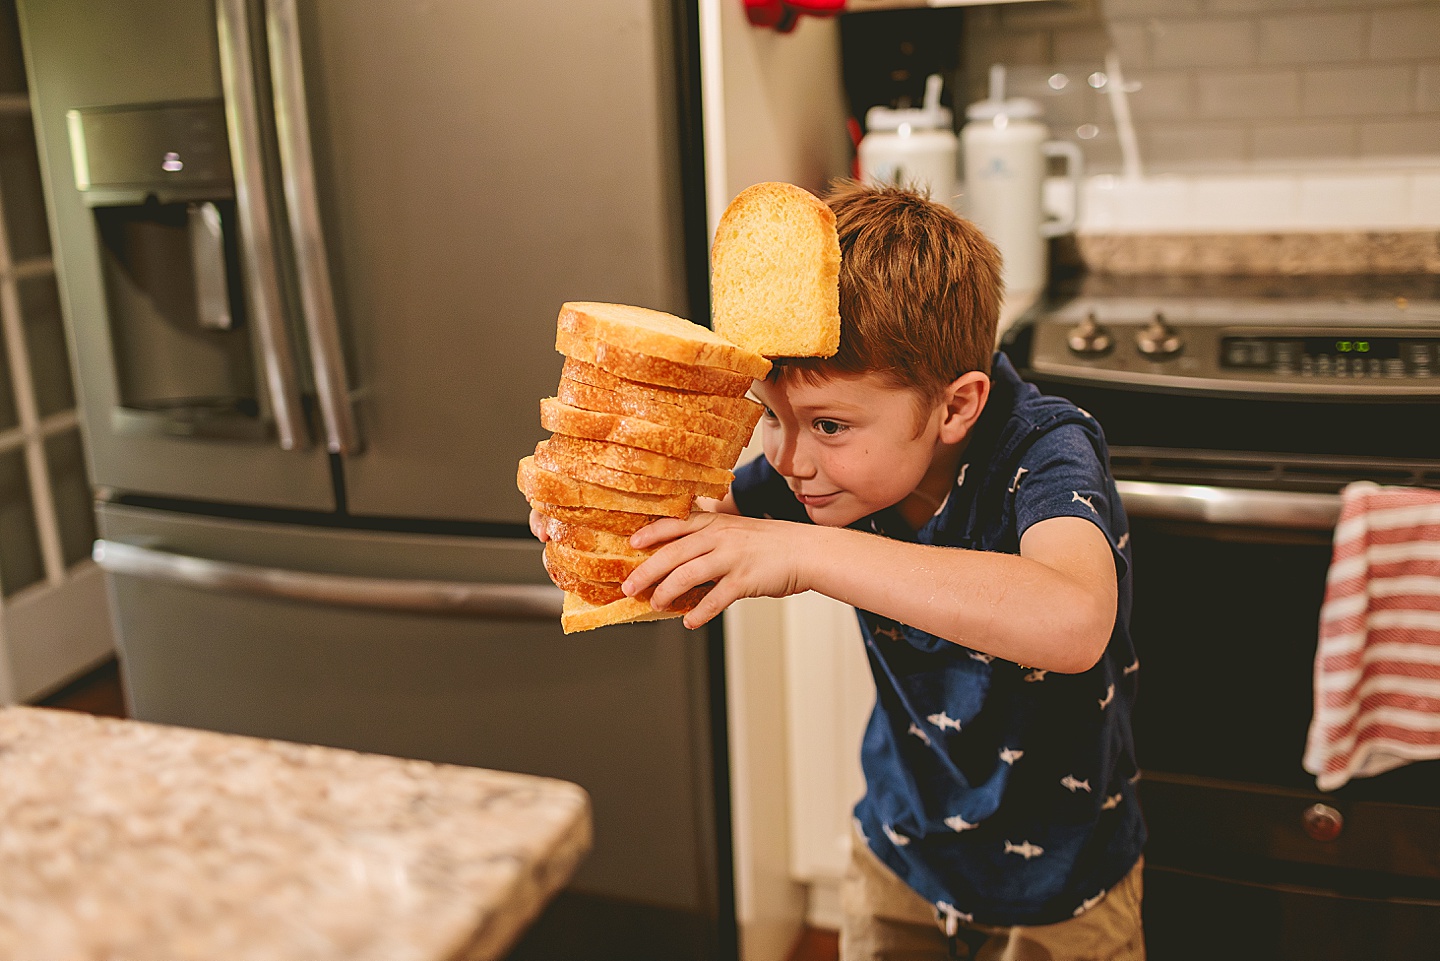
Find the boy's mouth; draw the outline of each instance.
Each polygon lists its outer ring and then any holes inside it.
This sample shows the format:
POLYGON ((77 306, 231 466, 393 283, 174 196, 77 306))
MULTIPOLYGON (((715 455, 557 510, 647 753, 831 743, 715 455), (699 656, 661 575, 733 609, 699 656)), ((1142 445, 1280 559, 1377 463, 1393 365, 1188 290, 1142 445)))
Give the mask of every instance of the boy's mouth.
POLYGON ((807 507, 819 507, 824 506, 838 497, 840 492, 837 491, 824 494, 804 494, 799 492, 795 492, 795 496, 800 503, 807 507))

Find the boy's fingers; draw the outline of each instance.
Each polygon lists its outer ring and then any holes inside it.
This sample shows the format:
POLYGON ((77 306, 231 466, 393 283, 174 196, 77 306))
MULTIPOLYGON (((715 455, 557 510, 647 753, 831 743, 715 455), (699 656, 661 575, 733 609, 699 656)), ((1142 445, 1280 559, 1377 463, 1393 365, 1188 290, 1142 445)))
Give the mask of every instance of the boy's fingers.
POLYGON ((680 537, 694 529, 689 519, 669 518, 662 518, 647 525, 631 536, 630 543, 632 547, 643 549, 680 537))

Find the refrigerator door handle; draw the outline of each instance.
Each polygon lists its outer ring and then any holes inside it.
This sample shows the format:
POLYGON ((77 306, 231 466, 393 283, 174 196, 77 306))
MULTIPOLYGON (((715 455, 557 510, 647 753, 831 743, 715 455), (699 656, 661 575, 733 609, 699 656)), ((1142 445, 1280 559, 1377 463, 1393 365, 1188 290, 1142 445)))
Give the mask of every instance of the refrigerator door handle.
POLYGON ((293 350, 286 328, 284 302, 276 255, 275 240, 265 180, 261 132, 246 0, 216 0, 217 28, 222 84, 246 289, 258 345, 265 389, 272 410, 281 449, 296 450, 307 445, 293 350))
POLYGON ((474 616, 510 620, 559 620, 564 594, 553 585, 455 582, 377 578, 281 569, 204 558, 100 538, 93 546, 93 559, 104 571, 201 589, 215 590, 340 607, 419 613, 474 616))
POLYGON ((275 114, 285 195, 315 384, 330 452, 345 454, 356 452, 360 446, 340 336, 316 186, 300 41, 299 19, 294 0, 266 0, 266 16, 275 114))

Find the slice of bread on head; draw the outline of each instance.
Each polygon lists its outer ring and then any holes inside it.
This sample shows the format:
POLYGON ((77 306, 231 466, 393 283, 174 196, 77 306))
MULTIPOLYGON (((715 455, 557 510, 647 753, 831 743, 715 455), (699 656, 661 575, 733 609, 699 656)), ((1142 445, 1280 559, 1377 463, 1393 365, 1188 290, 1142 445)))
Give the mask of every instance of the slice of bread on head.
POLYGON ((598 508, 559 505, 550 503, 532 497, 528 502, 533 509, 546 517, 628 537, 661 516, 598 508))
POLYGON ((655 424, 635 417, 583 410, 563 403, 554 397, 541 400, 541 423, 544 428, 553 432, 595 440, 606 441, 653 451, 667 456, 708 466, 728 470, 734 466, 744 446, 744 441, 725 441, 673 427, 655 424))
POLYGON ((534 456, 530 455, 518 462, 517 485, 527 499, 563 506, 596 508, 639 514, 680 517, 689 516, 694 497, 687 494, 655 495, 627 492, 593 484, 541 468, 535 462, 534 456))
POLYGON ((753 431, 753 423, 749 426, 708 412, 690 409, 620 391, 597 387, 562 376, 557 392, 557 398, 566 404, 587 410, 633 416, 649 422, 683 429, 729 441, 739 440, 744 444, 753 431))
POLYGON ((541 441, 534 451, 535 463, 546 470, 601 486, 629 492, 652 494, 686 494, 721 499, 728 491, 728 485, 686 480, 674 480, 661 476, 631 473, 611 468, 568 453, 562 448, 554 448, 551 441, 541 441))
POLYGON ((787 183, 764 182, 742 191, 725 210, 718 225, 711 256, 712 320, 716 335, 768 357, 832 357, 839 348, 840 332, 838 281, 840 254, 834 214, 827 205, 804 189, 787 183))
POLYGON ((546 442, 552 451, 567 456, 588 460, 601 465, 625 472, 683 479, 728 486, 735 476, 731 470, 698 464, 640 448, 611 442, 555 433, 546 442))
POLYGON ((638 597, 629 597, 602 605, 595 605, 570 592, 566 592, 563 604, 561 620, 562 630, 567 634, 614 624, 658 620, 682 616, 694 607, 709 589, 709 584, 686 592, 667 610, 656 610, 651 607, 649 600, 638 597))
POLYGON ((658 386, 625 379, 592 364, 567 357, 562 372, 562 379, 620 392, 627 395, 674 405, 685 409, 708 412, 745 425, 747 430, 752 430, 764 410, 762 405, 747 397, 731 397, 658 386))
POLYGON ((557 324, 559 330, 678 364, 727 370, 755 379, 764 378, 772 365, 761 355, 718 336, 709 329, 668 313, 635 306, 592 302, 570 302, 562 305, 557 324))
POLYGON ((719 368, 686 365, 557 329, 556 350, 566 356, 597 366, 625 379, 665 387, 713 394, 726 397, 743 397, 755 380, 747 375, 719 368))

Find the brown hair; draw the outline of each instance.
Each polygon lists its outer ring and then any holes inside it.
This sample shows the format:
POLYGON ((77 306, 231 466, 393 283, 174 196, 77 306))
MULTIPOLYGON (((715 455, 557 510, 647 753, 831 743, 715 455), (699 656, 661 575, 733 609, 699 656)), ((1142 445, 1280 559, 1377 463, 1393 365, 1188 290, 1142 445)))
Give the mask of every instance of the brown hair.
POLYGON ((841 251, 839 307, 842 324, 839 350, 833 357, 822 359, 787 359, 776 364, 784 377, 790 369, 820 377, 827 374, 877 372, 892 378, 896 385, 917 390, 926 401, 938 399, 945 386, 968 371, 989 372, 995 341, 1001 294, 1000 253, 975 225, 953 213, 949 208, 904 188, 837 180, 825 200, 835 214, 841 251))

